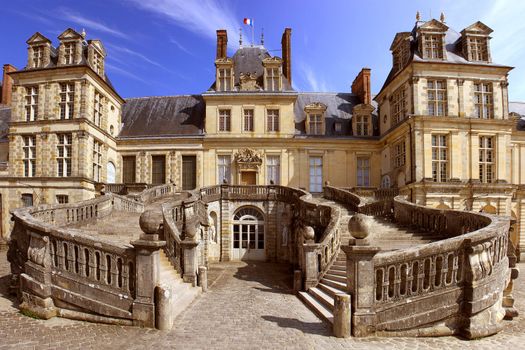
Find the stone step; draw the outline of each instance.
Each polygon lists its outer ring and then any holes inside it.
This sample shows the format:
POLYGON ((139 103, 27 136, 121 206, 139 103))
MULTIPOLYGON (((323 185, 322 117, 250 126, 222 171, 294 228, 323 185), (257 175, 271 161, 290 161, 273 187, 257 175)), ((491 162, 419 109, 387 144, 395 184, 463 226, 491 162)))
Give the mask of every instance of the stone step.
POLYGON ((346 286, 347 281, 346 276, 342 276, 335 274, 326 273, 324 276, 324 278, 329 280, 334 281, 340 282, 344 284, 346 286))
POLYGON ((325 277, 324 276, 321 280, 321 283, 335 288, 340 290, 341 291, 345 292, 347 287, 346 284, 346 280, 345 282, 341 282, 329 279, 325 277))
POLYGON ((342 271, 346 273, 346 263, 343 265, 335 265, 335 262, 330 268, 329 270, 335 270, 342 271))
POLYGON ((326 272, 329 274, 341 276, 345 276, 346 279, 346 270, 340 270, 331 268, 326 272))
POLYGON ((315 287, 308 289, 308 293, 313 296, 316 300, 323 304, 329 311, 333 312, 334 306, 334 298, 330 295, 320 289, 316 287, 315 287))
POLYGON ((333 323, 333 315, 331 311, 327 309, 324 305, 307 292, 302 291, 298 293, 299 298, 315 313, 324 320, 330 323, 333 323))
POLYGON ((335 298, 335 295, 338 294, 342 293, 346 293, 346 290, 343 290, 336 288, 333 287, 324 283, 319 283, 316 287, 322 290, 333 298, 335 298))
POLYGON ((338 260, 334 261, 333 265, 331 266, 339 266, 347 268, 346 267, 346 260, 344 261, 336 261, 338 260))

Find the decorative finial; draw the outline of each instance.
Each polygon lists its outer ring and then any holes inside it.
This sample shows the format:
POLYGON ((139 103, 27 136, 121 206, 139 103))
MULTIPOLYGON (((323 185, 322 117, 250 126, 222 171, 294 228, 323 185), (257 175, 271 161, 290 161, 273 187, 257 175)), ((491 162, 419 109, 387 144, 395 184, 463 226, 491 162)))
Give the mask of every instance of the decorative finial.
POLYGON ((264 28, 262 28, 261 31, 261 45, 264 46, 264 28))
POLYGON ((442 23, 445 23, 445 14, 442 12, 441 11, 440 20, 442 23))
POLYGON ((86 32, 84 28, 83 27, 81 34, 81 36, 84 40, 86 37, 86 32))
POLYGON ((241 48, 242 45, 242 28, 243 27, 239 28, 239 44, 241 48))
POLYGON ((421 19, 420 13, 418 10, 416 13, 416 21, 418 21, 418 23, 421 19))

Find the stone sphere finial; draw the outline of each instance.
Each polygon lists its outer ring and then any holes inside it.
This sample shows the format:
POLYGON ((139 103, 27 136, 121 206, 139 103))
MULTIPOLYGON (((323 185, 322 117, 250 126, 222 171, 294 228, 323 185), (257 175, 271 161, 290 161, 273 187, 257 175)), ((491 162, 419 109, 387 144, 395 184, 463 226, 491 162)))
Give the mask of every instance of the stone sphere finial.
POLYGON ((305 240, 309 241, 314 239, 315 235, 315 230, 310 226, 305 226, 303 230, 303 235, 305 239, 305 240))
POLYGON ((163 224, 163 216, 162 211, 158 210, 147 210, 142 213, 139 220, 139 225, 142 230, 145 234, 157 234, 160 226, 163 224))
POLYGON ((353 238, 360 239, 364 239, 368 237, 370 233, 370 222, 368 217, 363 214, 360 213, 353 215, 350 219, 348 223, 348 229, 353 238))

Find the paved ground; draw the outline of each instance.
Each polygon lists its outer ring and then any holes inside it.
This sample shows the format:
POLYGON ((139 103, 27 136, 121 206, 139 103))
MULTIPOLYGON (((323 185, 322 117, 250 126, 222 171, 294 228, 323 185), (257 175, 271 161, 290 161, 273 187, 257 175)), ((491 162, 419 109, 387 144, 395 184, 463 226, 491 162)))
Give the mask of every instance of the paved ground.
MULTIPOLYGON (((519 317, 511 322, 507 322, 505 330, 499 334, 485 339, 470 342, 453 337, 431 338, 376 338, 358 339, 352 338, 344 340, 331 337, 329 327, 310 312, 290 291, 291 280, 286 266, 268 263, 234 263, 214 265, 210 272, 211 290, 201 296, 184 312, 178 317, 172 331, 167 332, 129 327, 94 324, 57 318, 47 321, 37 320, 21 315, 7 296, 8 268, 5 252, 0 252, 0 349, 143 349, 148 348, 163 349, 168 348, 191 349, 479 349, 525 349, 525 318, 519 317)), ((518 308, 525 311, 525 278, 521 275, 515 293, 518 308)))

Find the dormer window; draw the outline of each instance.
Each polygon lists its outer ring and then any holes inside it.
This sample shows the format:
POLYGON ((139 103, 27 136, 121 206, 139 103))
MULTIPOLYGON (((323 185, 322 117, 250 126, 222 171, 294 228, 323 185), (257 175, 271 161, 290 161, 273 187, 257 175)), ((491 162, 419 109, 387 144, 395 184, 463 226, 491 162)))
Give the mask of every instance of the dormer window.
POLYGON ((34 47, 33 48, 33 59, 32 57, 33 63, 33 68, 39 68, 44 66, 44 46, 36 46, 34 47))
POLYGON ((478 21, 461 32, 462 37, 461 40, 461 44, 464 57, 469 61, 486 62, 490 62, 491 60, 489 45, 490 33, 492 33, 492 29, 478 21))
POLYGON ((357 115, 356 118, 356 135, 359 136, 369 136, 370 128, 370 117, 366 115, 357 115))
POLYGON ((98 52, 94 52, 93 59, 93 69, 97 74, 102 75, 103 73, 103 62, 102 54, 101 56, 98 52))
POLYGON ((443 59, 443 41, 441 35, 424 35, 422 41, 423 39, 423 57, 429 59, 443 59))
POLYGON ((468 38, 468 43, 470 56, 470 60, 473 61, 488 61, 487 39, 483 38, 468 38))
POLYGON ((105 63, 104 61, 106 56, 106 52, 100 40, 88 40, 88 62, 93 71, 97 74, 104 79, 105 77, 105 63))
POLYGON ((225 57, 226 58, 220 58, 215 61, 216 67, 216 91, 232 91, 234 87, 233 60, 229 58, 225 57))
POLYGON ((64 44, 64 63, 67 64, 73 64, 74 60, 75 47, 75 43, 71 42, 64 44))
POLYGON ((411 34, 407 32, 400 32, 402 33, 397 33, 391 46, 390 49, 392 51, 393 59, 393 68, 395 72, 399 71, 408 63, 410 56, 410 44, 411 34))
POLYGON ((306 106, 305 105, 306 121, 306 128, 307 134, 312 135, 325 135, 325 127, 324 114, 326 110, 327 106, 321 103, 316 103, 312 103, 306 106))
POLYGON ((278 57, 270 57, 272 58, 267 58, 263 60, 264 70, 264 89, 267 91, 280 91, 282 88, 282 78, 281 80, 282 73, 281 71, 282 67, 282 60, 278 57))
POLYGON ((446 59, 445 50, 445 35, 449 28, 442 22, 433 19, 421 25, 418 29, 418 43, 419 51, 423 59, 436 60, 446 59))

